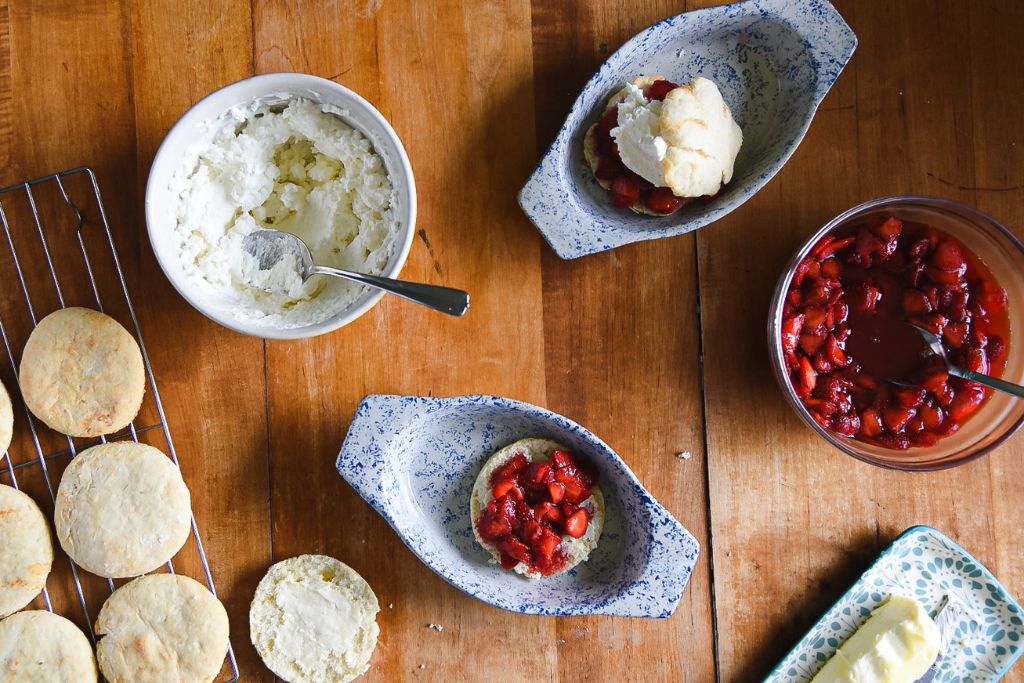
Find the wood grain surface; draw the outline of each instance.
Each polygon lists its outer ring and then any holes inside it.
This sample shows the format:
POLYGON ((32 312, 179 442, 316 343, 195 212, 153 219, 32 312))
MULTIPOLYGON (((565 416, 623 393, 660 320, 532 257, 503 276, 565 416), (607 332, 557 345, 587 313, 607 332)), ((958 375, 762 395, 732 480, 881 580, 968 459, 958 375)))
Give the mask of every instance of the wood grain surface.
MULTIPOLYGON (((781 269, 799 243, 828 219, 861 200, 896 193, 936 194, 976 205, 1024 237, 1024 141, 1019 133, 1024 77, 1024 4, 1002 0, 838 0, 835 4, 859 37, 860 46, 786 168, 741 209, 692 235, 629 246, 566 263, 554 255, 516 205, 516 195, 591 72, 628 37, 660 18, 715 3, 688 0, 301 1, 296 0, 0 0, 0 185, 87 163, 98 174, 219 592, 228 609, 242 681, 272 681, 248 640, 248 605, 256 584, 272 562, 301 553, 327 553, 351 565, 369 581, 379 597, 381 637, 366 681, 758 681, 897 533, 914 523, 932 524, 966 546, 1018 596, 1024 595, 1024 479, 1019 475, 1024 443, 1016 437, 991 456, 952 471, 916 476, 874 469, 827 446, 786 406, 770 372, 764 333, 769 295, 781 269), (154 151, 174 120, 206 93, 250 74, 286 70, 314 73, 354 89, 380 109, 403 139, 416 175, 420 205, 417 235, 403 277, 468 289, 474 304, 465 319, 449 319, 388 296, 371 312, 336 333, 297 342, 262 341, 225 330, 190 308, 161 274, 144 233, 143 190, 154 151), (358 401, 367 393, 442 394, 493 393, 540 404, 580 422, 606 440, 702 545, 701 558, 675 616, 665 620, 530 617, 500 611, 461 593, 421 564, 374 511, 334 472, 333 461, 358 401)), ((19 294, 5 276, 4 305, 19 294)), ((1024 681, 1021 664, 1005 680, 1024 681)))

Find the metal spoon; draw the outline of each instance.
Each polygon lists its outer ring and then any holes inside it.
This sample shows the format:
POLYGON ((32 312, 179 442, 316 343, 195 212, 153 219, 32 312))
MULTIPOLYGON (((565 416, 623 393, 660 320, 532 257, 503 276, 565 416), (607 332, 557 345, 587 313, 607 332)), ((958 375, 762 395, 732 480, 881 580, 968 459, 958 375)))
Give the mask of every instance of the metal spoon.
POLYGON ((912 323, 909 323, 919 332, 931 351, 942 359, 950 375, 981 384, 988 387, 1014 395, 1020 398, 1024 398, 1024 387, 1019 385, 954 365, 948 358, 946 351, 939 337, 929 330, 912 323))
MULTIPOLYGON (((279 230, 257 230, 245 236, 242 242, 243 249, 256 259, 261 271, 272 269, 289 255, 294 255, 298 274, 304 282, 314 274, 332 275, 377 288, 452 316, 462 316, 469 307, 469 294, 462 290, 371 275, 315 264, 308 246, 297 236, 279 230)), ((258 283, 250 283, 255 286, 272 291, 258 283)))

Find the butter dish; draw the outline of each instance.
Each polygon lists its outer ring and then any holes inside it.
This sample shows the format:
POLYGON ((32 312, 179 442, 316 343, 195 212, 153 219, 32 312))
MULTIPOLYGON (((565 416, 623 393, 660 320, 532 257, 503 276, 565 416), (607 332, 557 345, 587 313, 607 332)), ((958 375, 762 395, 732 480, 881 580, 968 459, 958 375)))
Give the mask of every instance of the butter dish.
POLYGON ((557 136, 518 195, 520 206, 560 257, 570 259, 635 242, 683 234, 713 222, 731 212, 760 190, 782 167, 803 139, 817 108, 853 54, 857 44, 856 36, 828 0, 752 0, 675 15, 651 26, 624 43, 587 82, 557 136), (659 74, 675 82, 686 83, 698 75, 711 79, 718 87, 744 133, 732 180, 713 198, 694 200, 669 216, 651 217, 615 208, 583 160, 583 138, 588 128, 601 116, 607 98, 637 76, 659 74))
POLYGON ((1024 610, 986 568, 954 541, 932 527, 916 526, 906 530, 885 550, 861 577, 823 616, 765 679, 765 683, 803 683, 810 681, 837 649, 890 594, 901 594, 913 597, 931 614, 935 614, 948 596, 957 603, 960 617, 952 634, 945 634, 946 645, 936 666, 937 672, 932 680, 938 683, 989 683, 999 680, 1020 656, 1024 645, 1024 610))
POLYGON ((383 516, 421 561, 455 587, 495 607, 526 614, 555 615, 597 614, 661 618, 673 614, 699 555, 699 542, 646 491, 620 457, 592 433, 568 419, 543 408, 498 396, 468 396, 437 398, 371 394, 358 407, 337 460, 338 473, 383 516), (563 574, 532 580, 501 569, 475 540, 471 524, 469 500, 478 472, 493 452, 524 437, 550 438, 585 456, 599 471, 606 507, 604 530, 599 543, 588 560, 563 574))

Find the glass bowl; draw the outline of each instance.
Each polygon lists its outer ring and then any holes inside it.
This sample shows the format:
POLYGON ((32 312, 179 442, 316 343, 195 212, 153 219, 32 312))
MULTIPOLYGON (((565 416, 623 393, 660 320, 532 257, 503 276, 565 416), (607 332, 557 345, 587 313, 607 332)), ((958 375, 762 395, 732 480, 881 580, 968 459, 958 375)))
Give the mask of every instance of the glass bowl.
POLYGON ((829 233, 877 216, 894 215, 902 220, 928 224, 956 237, 988 266, 996 280, 1007 292, 1011 335, 1007 341, 1007 361, 1002 378, 1017 383, 1024 383, 1024 355, 1015 349, 1017 331, 1024 328, 1024 244, 997 221, 966 205, 942 198, 909 195, 879 198, 856 206, 835 217, 803 243, 783 271, 772 296, 768 324, 768 347, 775 376, 790 405, 810 427, 835 447, 856 458, 881 467, 909 471, 928 471, 948 468, 974 460, 1000 445, 1024 424, 1024 401, 995 391, 958 431, 929 447, 913 447, 907 450, 887 449, 830 432, 816 422, 795 393, 784 360, 781 343, 781 325, 786 293, 797 266, 819 240, 829 233))

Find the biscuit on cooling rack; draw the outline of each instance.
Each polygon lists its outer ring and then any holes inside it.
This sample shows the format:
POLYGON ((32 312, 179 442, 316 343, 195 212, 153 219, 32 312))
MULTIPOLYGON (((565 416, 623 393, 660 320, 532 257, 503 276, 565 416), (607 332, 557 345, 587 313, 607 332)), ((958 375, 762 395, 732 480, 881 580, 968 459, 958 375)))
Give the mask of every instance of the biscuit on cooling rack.
POLYGON ((135 338, 113 318, 92 309, 72 307, 58 310, 43 318, 32 332, 25 346, 20 365, 20 383, 24 401, 33 414, 54 430, 76 437, 94 437, 119 431, 128 425, 138 412, 142 402, 145 384, 145 371, 142 356, 135 338))
POLYGON ((29 496, 9 486, 0 485, 0 618, 11 614, 28 605, 44 586, 52 565, 53 555, 49 526, 43 513, 29 496))
POLYGON ((191 526, 190 494, 177 466, 159 450, 151 446, 130 442, 113 442, 89 448, 74 458, 63 473, 56 497, 54 519, 58 540, 70 557, 83 568, 97 575, 110 578, 137 576, 158 568, 172 558, 187 540, 191 526))
POLYGON ((138 578, 117 589, 105 602, 96 620, 97 656, 101 673, 111 683, 162 683, 166 681, 209 683, 218 675, 228 649, 229 627, 228 616, 222 604, 205 586, 186 576, 170 574, 155 574, 138 578))
POLYGON ((77 683, 95 683, 97 679, 97 668, 91 645, 85 634, 72 622, 51 612, 39 610, 19 612, 0 621, 0 671, 5 676, 4 680, 20 683, 51 683, 55 681, 73 681, 77 683))

